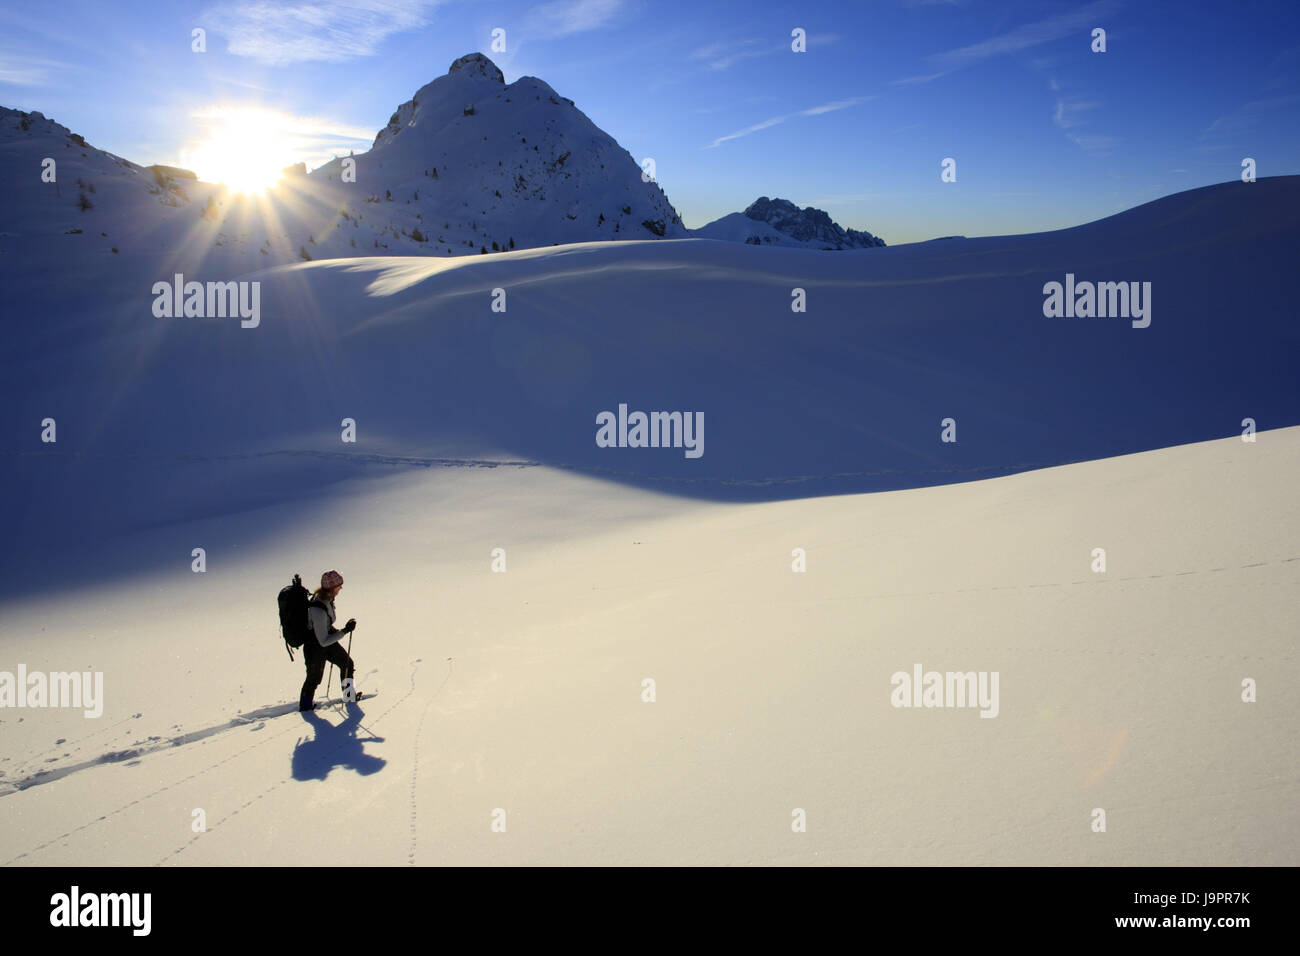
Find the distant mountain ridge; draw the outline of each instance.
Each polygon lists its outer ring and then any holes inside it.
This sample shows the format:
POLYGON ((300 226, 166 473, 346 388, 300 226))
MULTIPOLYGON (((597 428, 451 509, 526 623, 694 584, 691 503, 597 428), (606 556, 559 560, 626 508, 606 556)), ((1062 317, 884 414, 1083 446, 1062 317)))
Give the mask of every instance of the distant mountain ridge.
POLYGON ((691 232, 695 237, 745 242, 754 245, 794 246, 827 250, 838 250, 883 247, 887 243, 868 232, 844 228, 833 222, 828 213, 810 206, 801 209, 789 200, 763 196, 740 213, 730 214, 691 232))
POLYGON ((801 242, 833 244, 835 248, 867 248, 884 246, 885 242, 868 232, 842 228, 831 220, 828 213, 812 207, 798 208, 790 200, 761 197, 743 211, 746 217, 758 221, 766 222, 779 231, 801 242))

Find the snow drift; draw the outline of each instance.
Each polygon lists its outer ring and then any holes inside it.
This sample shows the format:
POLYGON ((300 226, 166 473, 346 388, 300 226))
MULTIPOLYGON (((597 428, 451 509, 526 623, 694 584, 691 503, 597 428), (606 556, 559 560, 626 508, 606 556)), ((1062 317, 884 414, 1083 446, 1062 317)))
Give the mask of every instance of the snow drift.
POLYGON ((72 256, 59 262, 40 244, 5 240, 5 261, 16 268, 4 308, 9 341, 0 365, 11 403, 4 520, 15 544, 4 556, 15 580, 30 571, 49 544, 315 495, 344 475, 448 461, 516 460, 572 468, 608 479, 691 497, 749 500, 926 486, 1236 435, 1248 417, 1261 429, 1300 424, 1290 267, 1297 241, 1300 179, 1283 178, 1197 189, 1086 226, 1044 234, 920 244, 837 254, 700 241, 586 244, 479 257, 332 260, 282 267, 238 277, 260 283, 261 324, 243 329, 238 319, 154 317, 154 283, 223 278, 175 249, 163 267, 154 256, 72 256), (1152 283, 1151 324, 1141 329, 1120 318, 1046 318, 1043 289, 1069 275, 1081 280, 1152 283), (597 446, 597 415, 635 410, 704 413, 706 450, 696 459, 672 449, 597 446), (42 444, 39 422, 59 422, 58 443, 42 444), (240 462, 213 484, 208 461, 240 462), (343 419, 356 421, 356 443, 341 442, 343 419), (807 312, 791 311, 795 289, 803 289, 807 312))

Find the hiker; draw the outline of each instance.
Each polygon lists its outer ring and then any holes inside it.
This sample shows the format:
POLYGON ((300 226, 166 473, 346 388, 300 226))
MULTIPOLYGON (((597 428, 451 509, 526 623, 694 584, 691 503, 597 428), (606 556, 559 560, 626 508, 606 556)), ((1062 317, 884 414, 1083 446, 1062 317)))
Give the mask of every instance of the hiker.
POLYGON ((349 619, 341 630, 334 627, 335 614, 334 601, 343 585, 343 578, 336 570, 329 570, 322 575, 320 588, 312 595, 307 610, 311 633, 302 644, 307 675, 300 694, 300 711, 314 710, 314 694, 321 681, 327 662, 336 665, 340 672, 341 684, 354 676, 354 662, 339 643, 341 638, 355 629, 356 619, 349 619))

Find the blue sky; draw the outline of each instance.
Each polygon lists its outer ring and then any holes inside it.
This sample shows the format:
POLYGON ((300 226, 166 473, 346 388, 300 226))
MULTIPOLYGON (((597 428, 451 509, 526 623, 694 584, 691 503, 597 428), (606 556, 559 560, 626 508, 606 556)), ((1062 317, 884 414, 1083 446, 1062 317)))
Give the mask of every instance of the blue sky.
POLYGON ((142 163, 179 163, 215 107, 257 106, 281 112, 299 140, 297 159, 314 165, 350 148, 365 149, 396 106, 467 51, 487 52, 512 81, 525 74, 543 78, 638 158, 654 157, 659 181, 689 227, 697 227, 768 194, 825 209, 842 225, 871 230, 891 244, 953 234, 990 236, 1077 225, 1183 189, 1239 178, 1242 157, 1255 158, 1260 176, 1300 173, 1300 9, 1288 2, 1044 2, 1037 0, 881 0, 817 3, 554 0, 544 3, 392 0, 107 4, 75 0, 57 5, 8 0, 0 11, 0 105, 44 112, 102 148, 142 163), (957 162, 957 182, 940 182, 940 162, 950 156, 957 162), (207 53, 190 52, 192 28, 207 30, 207 53), (1094 27, 1106 29, 1106 53, 1090 51, 1094 27), (491 53, 492 29, 505 29, 506 53, 491 53), (791 51, 792 29, 806 30, 807 52, 791 51))

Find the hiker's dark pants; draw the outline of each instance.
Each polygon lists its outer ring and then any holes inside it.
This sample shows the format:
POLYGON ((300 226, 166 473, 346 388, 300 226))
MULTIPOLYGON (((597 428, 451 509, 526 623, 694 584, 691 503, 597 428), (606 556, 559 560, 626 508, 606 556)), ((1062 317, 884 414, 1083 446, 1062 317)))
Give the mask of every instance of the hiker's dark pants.
POLYGON ((340 688, 342 680, 354 676, 354 663, 342 645, 337 642, 322 648, 314 637, 309 635, 303 645, 304 659, 306 667, 306 678, 300 694, 300 710, 311 710, 314 695, 322 680, 327 662, 335 665, 340 670, 340 688))

